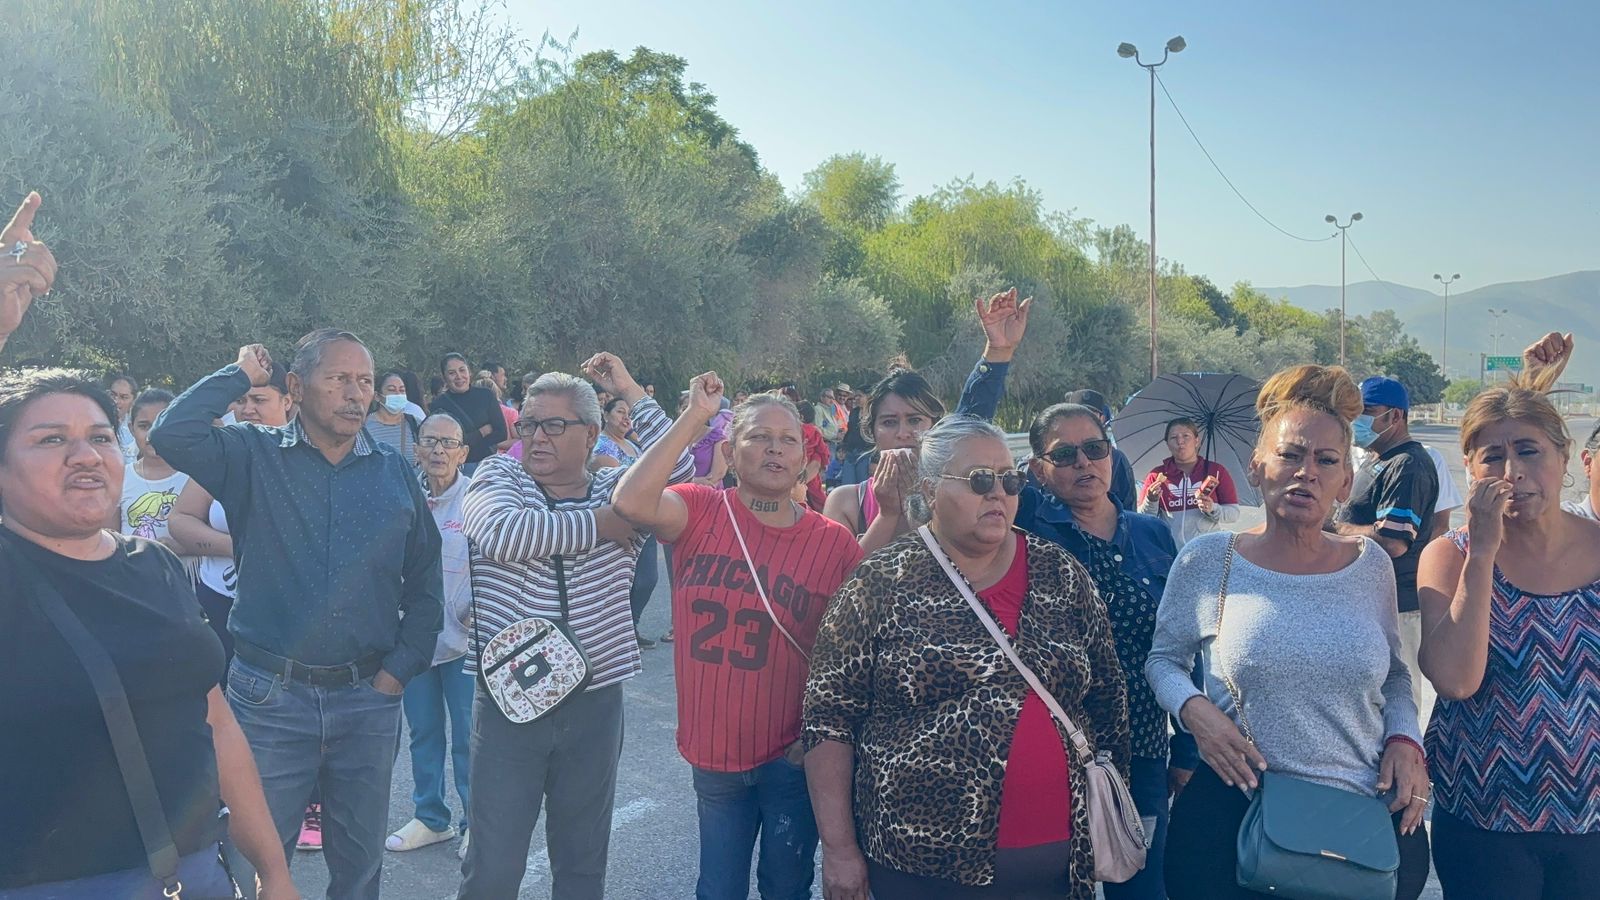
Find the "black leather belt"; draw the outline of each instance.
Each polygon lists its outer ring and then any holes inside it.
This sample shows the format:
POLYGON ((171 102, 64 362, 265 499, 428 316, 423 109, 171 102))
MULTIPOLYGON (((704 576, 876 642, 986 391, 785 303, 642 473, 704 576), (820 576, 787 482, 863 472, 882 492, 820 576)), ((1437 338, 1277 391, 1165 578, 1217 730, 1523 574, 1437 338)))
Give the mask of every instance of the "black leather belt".
POLYGON ((285 681, 295 681, 321 687, 351 686, 376 675, 381 668, 382 655, 373 654, 352 663, 334 666, 311 666, 269 652, 245 642, 235 640, 235 655, 246 663, 283 677, 285 681))

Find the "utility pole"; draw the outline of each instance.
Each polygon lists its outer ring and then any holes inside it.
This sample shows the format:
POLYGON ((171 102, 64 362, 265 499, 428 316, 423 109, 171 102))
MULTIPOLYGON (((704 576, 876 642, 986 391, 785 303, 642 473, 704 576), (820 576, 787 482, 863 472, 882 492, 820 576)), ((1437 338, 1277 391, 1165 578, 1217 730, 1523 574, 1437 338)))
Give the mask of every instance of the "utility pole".
POLYGON ((1346 323, 1347 319, 1346 300, 1346 275, 1347 229, 1356 222, 1361 221, 1363 217, 1360 212, 1354 212, 1343 226, 1339 224, 1336 217, 1331 214, 1325 216, 1325 222, 1335 225, 1339 230, 1341 237, 1341 254, 1340 317, 1339 340, 1340 344, 1339 355, 1339 365, 1344 367, 1347 363, 1346 340, 1346 323))
POLYGON ((1181 52, 1187 46, 1182 36, 1175 36, 1166 43, 1161 61, 1151 63, 1143 62, 1135 45, 1125 42, 1120 44, 1117 50, 1119 56, 1132 59, 1149 72, 1149 115, 1150 209, 1148 293, 1149 311, 1150 375, 1152 382, 1158 375, 1157 298, 1156 205, 1155 119, 1156 107, 1156 69, 1166 63, 1171 54, 1181 52))

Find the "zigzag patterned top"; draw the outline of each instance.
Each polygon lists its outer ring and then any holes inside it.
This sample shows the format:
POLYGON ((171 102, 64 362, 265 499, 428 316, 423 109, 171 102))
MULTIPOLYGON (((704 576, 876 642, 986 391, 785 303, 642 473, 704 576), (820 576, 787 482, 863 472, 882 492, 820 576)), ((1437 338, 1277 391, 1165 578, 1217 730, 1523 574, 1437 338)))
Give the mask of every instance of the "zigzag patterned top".
MULTIPOLYGON (((1474 826, 1491 831, 1578 834, 1600 831, 1600 582, 1559 596, 1529 594, 1510 584, 1496 566, 1494 571, 1488 659, 1482 685, 1472 697, 1462 701, 1439 699, 1425 740, 1437 807, 1474 826)), ((1464 553, 1469 543, 1463 528, 1446 535, 1464 553)))

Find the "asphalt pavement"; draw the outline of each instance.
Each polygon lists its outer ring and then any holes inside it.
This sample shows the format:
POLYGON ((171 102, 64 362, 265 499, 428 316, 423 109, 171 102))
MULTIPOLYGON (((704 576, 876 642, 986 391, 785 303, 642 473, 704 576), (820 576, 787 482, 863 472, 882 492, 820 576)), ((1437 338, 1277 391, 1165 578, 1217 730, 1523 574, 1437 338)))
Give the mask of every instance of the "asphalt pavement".
MULTIPOLYGON (((674 900, 694 897, 698 847, 695 805, 688 766, 677 753, 674 738, 676 713, 671 645, 663 644, 644 652, 644 673, 625 684, 626 729, 614 815, 606 894, 608 898, 674 900)), ((455 841, 416 851, 386 854, 382 895, 393 900, 443 900, 456 897, 460 870, 455 841)), ((533 840, 521 898, 550 898, 551 887, 542 820, 533 840)), ((1462 492, 1467 486, 1455 427, 1423 426, 1414 429, 1414 436, 1442 452, 1462 492)), ((402 751, 395 772, 390 820, 394 829, 412 817, 412 782, 408 752, 402 751)), ((306 898, 323 896, 327 872, 319 854, 300 852, 294 862, 294 876, 306 898)), ((643 616, 643 633, 659 637, 668 627, 667 589, 664 577, 643 616)), ((1593 425, 1593 420, 1573 420, 1570 428, 1581 443, 1593 425)), ((1260 511, 1247 509, 1240 523, 1241 530, 1260 523, 1260 511)), ((1578 497, 1586 482, 1575 458, 1575 487, 1568 493, 1578 497)), ((1431 879, 1425 900, 1440 900, 1436 879, 1431 879)), ((1425 685, 1425 707, 1432 708, 1432 690, 1425 685)))

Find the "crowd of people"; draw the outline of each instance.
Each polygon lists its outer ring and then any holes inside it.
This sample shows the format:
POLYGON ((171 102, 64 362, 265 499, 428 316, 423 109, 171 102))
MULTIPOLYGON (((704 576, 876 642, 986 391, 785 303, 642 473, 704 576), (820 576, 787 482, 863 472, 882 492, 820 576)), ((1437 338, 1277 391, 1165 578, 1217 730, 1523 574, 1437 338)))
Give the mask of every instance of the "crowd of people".
MULTIPOLYGON (((829 384, 810 403, 795 383, 735 394, 714 371, 695 376, 670 411, 615 353, 597 352, 575 373, 528 373, 514 391, 503 365, 444 354, 430 391, 412 371, 382 369, 356 334, 319 328, 280 357, 257 343, 176 396, 119 374, 96 380, 54 369, 0 375, 0 567, 14 590, 0 608, 0 795, 21 810, 0 827, 0 899, 194 897, 298 898, 288 864, 300 847, 324 852, 331 898, 377 898, 384 856, 456 840, 465 900, 518 897, 536 824, 544 815, 553 898, 603 897, 630 679, 652 645, 638 622, 667 565, 679 748, 698 804, 698 899, 747 898, 810 898, 819 847, 826 900, 1060 898, 1126 900, 1250 897, 1418 897, 1435 869, 1447 899, 1600 897, 1600 427, 1581 448, 1588 495, 1561 503, 1575 441, 1547 395, 1574 352, 1571 337, 1551 334, 1527 350, 1522 375, 1485 390, 1466 409, 1459 434, 1470 486, 1463 501, 1442 460, 1410 435, 1410 396, 1399 381, 1302 364, 1268 378, 1257 398, 1260 434, 1244 472, 1204 458, 1206 422, 1175 414, 1164 430, 1169 456, 1138 482, 1103 394, 1080 388, 1033 415, 1020 461, 994 417, 1032 305, 1012 290, 975 302, 986 344, 952 412, 916 371, 898 366, 865 392, 829 384), (1107 772, 1125 785, 1143 866, 1106 880, 1107 772), (390 794, 403 720, 409 729, 413 817, 390 833, 390 794), (1260 493, 1264 523, 1240 532, 1240 482, 1260 493), (1423 678, 1439 700, 1422 710, 1423 678)), ((0 348, 55 280, 56 260, 30 229, 41 200, 31 194, 0 238, 0 348)))

